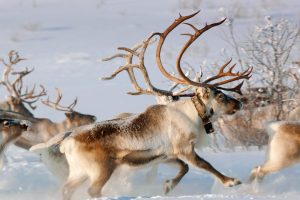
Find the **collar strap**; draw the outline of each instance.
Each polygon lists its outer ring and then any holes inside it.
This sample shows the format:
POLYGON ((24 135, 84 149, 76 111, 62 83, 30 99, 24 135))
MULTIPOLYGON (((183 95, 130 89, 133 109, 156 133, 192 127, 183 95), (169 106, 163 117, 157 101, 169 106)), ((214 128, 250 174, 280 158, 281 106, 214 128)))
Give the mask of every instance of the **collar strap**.
POLYGON ((197 111, 199 116, 202 120, 207 134, 214 132, 214 129, 211 122, 209 118, 211 117, 210 113, 208 116, 206 113, 205 105, 202 100, 197 96, 199 95, 196 95, 191 98, 191 99, 197 111))

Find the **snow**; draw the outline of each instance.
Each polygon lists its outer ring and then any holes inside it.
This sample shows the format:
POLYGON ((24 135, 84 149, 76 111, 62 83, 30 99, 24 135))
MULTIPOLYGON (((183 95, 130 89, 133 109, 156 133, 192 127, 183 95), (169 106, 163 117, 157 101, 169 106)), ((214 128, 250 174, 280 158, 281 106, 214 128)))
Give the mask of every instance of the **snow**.
MULTIPOLYGON (((120 46, 130 47, 144 39, 152 32, 161 31, 177 17, 179 12, 186 15, 201 8, 200 14, 192 21, 202 26, 206 21, 210 23, 220 19, 225 15, 230 18, 234 16, 238 38, 245 38, 249 30, 253 30, 255 24, 264 21, 264 16, 275 18, 285 17, 294 22, 299 22, 300 12, 299 13, 300 2, 295 0, 277 0, 205 1, 194 0, 195 4, 180 0, 149 1, 133 0, 92 0, 88 1, 72 0, 0 0, 0 57, 5 58, 9 50, 14 49, 27 59, 15 67, 17 71, 26 67, 34 67, 35 71, 26 80, 27 85, 44 84, 51 98, 55 97, 55 88, 59 87, 63 94, 63 103, 70 104, 77 95, 79 99, 76 111, 97 115, 98 120, 109 119, 121 112, 141 112, 148 106, 155 103, 155 99, 148 96, 130 96, 125 93, 132 90, 127 75, 123 74, 111 81, 100 81, 99 77, 110 75, 123 61, 100 62, 101 58, 112 55, 117 52, 116 48, 120 46)), ((197 169, 192 168, 179 185, 167 196, 163 196, 163 181, 175 175, 176 171, 168 166, 159 165, 158 176, 151 180, 147 180, 148 169, 133 171, 124 168, 104 187, 104 194, 115 199, 238 199, 246 200, 251 199, 298 199, 300 194, 299 188, 300 174, 299 166, 290 167, 278 173, 267 176, 263 183, 250 185, 245 184, 232 188, 225 188, 207 173, 197 169)), ((38 156, 11 145, 6 154, 8 162, 0 174, 0 199, 10 200, 49 199, 60 199, 60 185, 40 161, 38 156)), ((258 151, 258 149, 215 152, 208 149, 198 153, 215 167, 226 174, 246 181, 252 168, 262 163, 264 159, 265 149, 258 151)), ((211 30, 196 42, 186 59, 189 64, 196 66, 201 62, 209 63, 213 61, 223 62, 229 57, 223 58, 221 49, 225 48, 229 56, 231 51, 222 38, 225 25, 211 30)), ((172 71, 178 51, 184 40, 177 34, 190 30, 184 27, 176 32, 172 36, 165 44, 163 58, 164 62, 172 71)), ((150 47, 146 59, 146 66, 148 66, 151 79, 159 87, 163 88, 167 87, 165 80, 154 66, 154 48, 150 47)), ((61 121, 64 117, 63 113, 54 111, 39 103, 37 110, 33 113, 38 117, 48 117, 55 121, 61 121)), ((75 194, 74 199, 84 199, 88 198, 84 187, 75 194)), ((5 91, 0 88, 0 97, 3 98, 5 91)))
MULTIPOLYGON (((115 173, 112 178, 104 188, 104 193, 107 197, 101 199, 106 199, 109 197, 113 199, 194 199, 241 199, 245 200, 252 199, 298 199, 300 194, 299 187, 299 180, 300 174, 299 165, 291 167, 274 174, 268 175, 262 184, 255 183, 251 185, 245 184, 231 188, 226 188, 206 172, 190 167, 190 171, 170 194, 166 196, 163 195, 163 182, 176 174, 176 170, 169 166, 162 164, 159 167, 157 176, 149 175, 149 168, 145 169, 131 170, 125 167, 115 173)), ((37 156, 13 146, 7 151, 8 163, 1 172, 0 187, 0 199, 52 199, 58 199, 60 196, 59 189, 61 186, 39 160, 37 156)), ((244 182, 246 182, 252 168, 262 163, 264 159, 265 149, 259 151, 254 148, 249 151, 236 150, 235 152, 213 152, 208 149, 198 153, 216 168, 227 175, 238 178, 244 182)), ((75 193, 74 199, 85 199, 88 197, 85 191, 87 185, 75 193)))

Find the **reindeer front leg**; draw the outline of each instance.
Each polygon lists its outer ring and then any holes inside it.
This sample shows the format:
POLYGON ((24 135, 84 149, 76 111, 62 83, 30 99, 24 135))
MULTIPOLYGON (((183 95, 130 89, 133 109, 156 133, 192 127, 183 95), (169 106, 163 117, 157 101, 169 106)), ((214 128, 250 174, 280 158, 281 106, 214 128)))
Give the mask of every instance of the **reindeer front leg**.
POLYGON ((194 149, 194 147, 192 147, 193 148, 189 151, 186 151, 181 153, 178 155, 179 159, 186 161, 186 162, 191 164, 196 167, 199 168, 203 169, 211 173, 217 177, 223 184, 224 185, 230 187, 241 184, 241 181, 238 180, 234 178, 228 177, 224 175, 217 170, 208 162, 199 156, 197 154, 194 149))

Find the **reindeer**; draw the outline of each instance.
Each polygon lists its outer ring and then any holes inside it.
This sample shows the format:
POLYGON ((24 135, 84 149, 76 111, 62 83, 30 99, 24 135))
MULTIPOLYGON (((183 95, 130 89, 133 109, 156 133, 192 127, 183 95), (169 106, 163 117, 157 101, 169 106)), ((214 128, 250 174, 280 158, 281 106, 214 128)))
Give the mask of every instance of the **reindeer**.
POLYGON ((181 50, 176 63, 176 68, 181 78, 170 75, 165 69, 162 64, 160 56, 161 50, 164 42, 169 33, 179 25, 191 18, 195 16, 198 12, 194 14, 177 18, 164 32, 152 34, 146 41, 150 41, 154 36, 159 36, 159 39, 156 51, 156 60, 159 68, 163 75, 172 81, 181 84, 196 87, 195 95, 189 99, 170 103, 166 105, 156 105, 148 107, 143 113, 122 119, 114 119, 76 128, 65 137, 63 137, 55 144, 59 145, 60 152, 65 154, 70 168, 68 179, 63 190, 63 195, 64 199, 70 199, 76 188, 82 184, 85 180, 89 179, 91 183, 88 192, 91 197, 100 197, 102 188, 109 179, 116 168, 121 165, 125 164, 134 167, 140 167, 161 162, 166 162, 173 163, 179 166, 180 170, 176 177, 165 182, 167 186, 165 192, 167 192, 174 188, 188 171, 188 163, 215 175, 225 186, 233 186, 242 183, 238 180, 224 175, 217 170, 195 152, 195 148, 201 145, 202 139, 206 133, 212 131, 211 123, 212 117, 224 114, 232 114, 242 108, 242 103, 221 91, 224 90, 235 92, 241 94, 242 83, 232 88, 226 88, 220 86, 228 83, 243 79, 249 79, 251 75, 252 67, 242 72, 233 72, 234 64, 225 72, 225 68, 230 64, 231 60, 223 65, 220 69, 218 74, 201 82, 195 82, 188 78, 183 72, 181 68, 181 59, 187 49, 198 37, 211 28, 219 25, 223 23, 225 19, 219 22, 207 25, 201 29, 197 29, 194 25, 186 23, 195 30, 195 34, 185 34, 191 37, 181 50), (228 78, 214 83, 212 82, 221 78, 228 78))
MULTIPOLYGON (((31 118, 20 114, 15 112, 3 111, 0 112, 1 117, 17 119, 22 120, 28 120, 31 124, 30 128, 26 131, 21 132, 24 134, 10 134, 4 137, 7 139, 0 141, 0 146, 7 146, 13 142, 10 141, 14 141, 16 145, 20 147, 25 149, 30 150, 40 155, 42 160, 51 172, 55 171, 54 175, 61 181, 65 180, 68 173, 68 166, 65 159, 64 155, 54 149, 49 150, 43 145, 46 143, 38 144, 41 142, 45 142, 49 139, 66 131, 70 130, 75 127, 92 123, 96 122, 96 117, 91 115, 87 115, 74 111, 74 106, 75 108, 77 101, 77 97, 71 105, 65 107, 60 105, 59 103, 62 97, 62 95, 57 88, 58 96, 56 103, 50 101, 49 98, 42 103, 61 111, 65 111, 67 119, 60 123, 55 123, 48 119, 44 118, 31 118), (59 170, 55 169, 59 168, 59 170)), ((1 138, 3 133, 0 133, 1 138)))
MULTIPOLYGON (((77 98, 68 108, 60 107, 60 105, 54 105, 58 106, 58 110, 65 111, 66 118, 67 119, 60 123, 55 123, 50 120, 46 118, 35 118, 33 114, 26 108, 24 104, 29 105, 32 110, 36 109, 35 103, 39 100, 39 98, 46 95, 46 90, 41 84, 41 91, 38 93, 35 92, 35 86, 29 91, 27 87, 24 92, 23 82, 23 78, 29 74, 33 72, 34 69, 29 70, 28 68, 19 72, 14 72, 13 66, 18 64, 21 61, 26 59, 20 57, 18 53, 14 51, 10 51, 8 55, 9 58, 8 61, 0 60, 5 66, 0 84, 5 88, 10 95, 7 100, 7 101, 0 103, 0 109, 5 110, 14 111, 28 117, 28 120, 32 122, 33 124, 31 133, 33 133, 34 137, 26 138, 24 134, 16 141, 16 145, 22 148, 29 149, 31 146, 41 142, 45 142, 52 137, 57 134, 81 125, 92 123, 96 121, 96 117, 91 115, 82 114, 73 110, 77 102, 77 98), (12 82, 10 79, 10 75, 15 75, 17 76, 12 82)), ((48 98, 48 102, 44 101, 44 103, 50 103, 48 98)))
POLYGON ((251 175, 249 179, 249 183, 256 179, 261 182, 265 176, 270 173, 276 172, 280 170, 291 166, 295 164, 300 162, 300 122, 292 121, 278 121, 276 122, 272 122, 267 125, 268 134, 271 138, 268 145, 267 157, 263 165, 256 167, 251 171, 251 175))
POLYGON ((264 129, 264 123, 267 121, 272 121, 276 120, 277 109, 276 105, 271 104, 263 107, 258 107, 250 109, 244 109, 237 112, 233 115, 224 115, 218 119, 218 124, 222 134, 230 145, 230 146, 235 145, 240 145, 244 147, 248 147, 252 145, 256 145, 260 148, 268 143, 268 135, 264 129))
MULTIPOLYGON (((177 83, 171 82, 171 87, 167 90, 156 87, 150 80, 149 74, 144 62, 145 53, 148 45, 153 44, 156 40, 151 41, 149 40, 143 40, 135 45, 131 48, 123 47, 118 47, 117 49, 124 52, 118 53, 106 58, 103 58, 102 61, 109 61, 118 58, 124 59, 125 63, 112 73, 110 76, 101 78, 103 80, 111 80, 115 78, 122 72, 126 71, 129 77, 131 85, 133 86, 134 92, 127 92, 127 94, 136 96, 137 95, 150 95, 155 97, 157 104, 161 104, 165 105, 179 100, 182 97, 193 96, 193 94, 182 94, 184 93, 192 88, 191 86, 184 87, 180 87, 181 85, 177 83), (142 75, 146 88, 141 87, 137 80, 135 70, 138 70, 142 75), (135 57, 137 58, 135 63, 133 63, 135 57)), ((148 180, 153 180, 158 170, 158 165, 152 165, 146 176, 150 179, 148 180)), ((190 74, 195 75, 194 80, 200 79, 197 72, 191 67, 187 68, 186 76, 189 76, 190 74)), ((129 117, 135 115, 134 113, 125 112, 119 114, 114 117, 115 119, 129 117)))
MULTIPOLYGON (((8 116, 5 112, 4 115, 1 110, 0 115, 0 167, 1 169, 4 164, 5 157, 4 153, 9 144, 13 143, 25 130, 26 132, 28 128, 31 124, 29 121, 17 119, 7 118, 12 116, 9 113, 8 116)), ((14 113, 12 114, 15 116, 18 114, 14 113)))
MULTIPOLYGON (((96 121, 96 117, 92 115, 83 114, 75 111, 74 108, 77 103, 77 98, 68 106, 63 106, 59 104, 62 98, 62 94, 59 89, 56 89, 57 93, 57 98, 55 102, 49 100, 49 96, 47 100, 42 100, 42 103, 56 110, 65 112, 66 119, 59 123, 55 123, 47 119, 40 119, 40 122, 34 125, 30 130, 36 132, 41 132, 46 131, 47 135, 44 134, 45 137, 41 143, 36 142, 35 144, 31 146, 29 150, 33 152, 38 154, 43 162, 46 166, 57 178, 61 182, 65 181, 68 175, 68 165, 65 158, 64 154, 60 153, 57 146, 47 145, 49 144, 48 140, 53 137, 56 138, 60 138, 60 136, 66 132, 73 129, 73 128, 88 124, 92 124, 96 121), (57 134, 61 132, 62 134, 57 134)), ((50 142, 51 143, 53 139, 51 139, 50 142)))
POLYGON ((91 115, 85 114, 80 113, 74 110, 74 108, 76 105, 78 100, 77 98, 68 106, 64 106, 60 105, 60 102, 62 98, 62 94, 60 90, 57 88, 56 90, 57 94, 57 98, 55 102, 51 101, 50 101, 49 97, 45 100, 40 100, 43 104, 56 110, 65 112, 66 119, 61 122, 57 123, 55 123, 47 119, 46 119, 42 121, 46 124, 40 124, 37 126, 42 128, 42 130, 45 126, 49 135, 45 140, 46 141, 51 138, 58 133, 62 133, 72 129, 76 127, 84 125, 93 123, 97 120, 95 116, 91 115))

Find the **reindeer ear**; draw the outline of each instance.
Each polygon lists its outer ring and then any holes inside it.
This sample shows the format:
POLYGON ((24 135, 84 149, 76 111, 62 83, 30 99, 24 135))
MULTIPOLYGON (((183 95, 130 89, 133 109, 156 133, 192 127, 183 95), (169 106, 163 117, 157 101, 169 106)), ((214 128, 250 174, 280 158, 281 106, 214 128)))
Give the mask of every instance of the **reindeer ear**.
POLYGON ((65 112, 65 116, 69 119, 73 117, 72 113, 70 112, 65 112))

